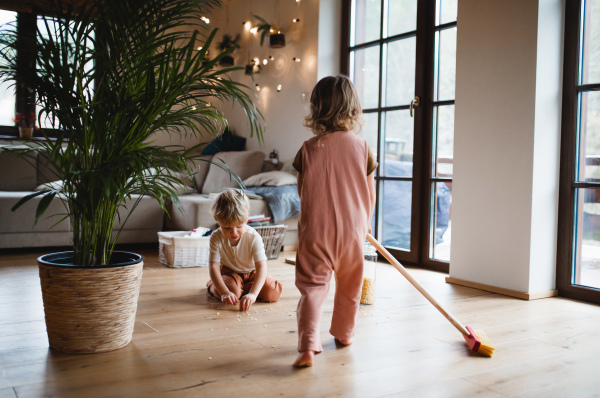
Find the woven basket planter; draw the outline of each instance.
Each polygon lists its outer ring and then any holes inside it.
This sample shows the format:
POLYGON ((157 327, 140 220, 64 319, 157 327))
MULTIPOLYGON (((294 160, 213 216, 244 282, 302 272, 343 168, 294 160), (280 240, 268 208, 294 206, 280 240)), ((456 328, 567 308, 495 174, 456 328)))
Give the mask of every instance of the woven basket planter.
POLYGON ((124 252, 114 252, 109 266, 97 267, 81 267, 69 265, 74 257, 72 251, 45 255, 38 258, 39 270, 43 299, 47 332, 51 349, 67 353, 97 353, 115 350, 124 347, 131 341, 133 331, 142 276, 143 256, 137 254, 124 252))

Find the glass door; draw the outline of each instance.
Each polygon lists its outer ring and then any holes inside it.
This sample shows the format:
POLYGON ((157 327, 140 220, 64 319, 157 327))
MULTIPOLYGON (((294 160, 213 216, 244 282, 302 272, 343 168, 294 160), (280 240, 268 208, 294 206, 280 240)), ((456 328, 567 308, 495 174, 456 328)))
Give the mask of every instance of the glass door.
POLYGON ((453 152, 454 110, 454 82, 456 58, 457 0, 347 0, 345 4, 346 42, 343 46, 348 64, 342 66, 342 72, 348 74, 355 84, 363 107, 365 123, 361 132, 377 157, 380 165, 376 172, 378 200, 373 226, 375 235, 399 260, 447 271, 450 257, 450 216, 453 152))
POLYGON ((557 285, 560 295, 600 303, 600 0, 581 0, 566 2, 565 37, 565 56, 563 98, 563 140, 561 144, 561 189, 559 201, 559 227, 557 285))

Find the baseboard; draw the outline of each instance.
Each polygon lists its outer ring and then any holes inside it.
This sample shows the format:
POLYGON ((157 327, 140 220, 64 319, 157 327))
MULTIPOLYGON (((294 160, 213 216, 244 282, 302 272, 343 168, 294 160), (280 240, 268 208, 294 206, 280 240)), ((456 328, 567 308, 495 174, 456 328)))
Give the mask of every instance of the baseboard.
POLYGON ((526 293, 508 289, 498 287, 480 283, 469 281, 451 277, 446 277, 445 279, 447 283, 459 285, 500 294, 517 298, 525 300, 533 300, 545 298, 553 297, 558 295, 558 290, 553 290, 544 292, 530 293, 526 293))

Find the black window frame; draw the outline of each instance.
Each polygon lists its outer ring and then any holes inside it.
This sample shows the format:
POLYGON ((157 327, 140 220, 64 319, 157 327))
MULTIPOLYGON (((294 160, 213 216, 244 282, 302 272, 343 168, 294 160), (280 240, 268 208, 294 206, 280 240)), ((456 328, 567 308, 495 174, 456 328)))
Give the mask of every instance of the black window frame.
MULTIPOLYGON (((17 33, 18 39, 22 38, 26 40, 30 40, 34 39, 37 31, 37 25, 38 13, 30 9, 1 7, 0 5, 0 9, 17 13, 17 33)), ((36 113, 36 126, 38 125, 35 98, 35 93, 33 93, 19 84, 19 80, 17 76, 15 95, 15 113, 25 114, 36 113)), ((12 125, 0 125, 0 139, 21 140, 16 123, 12 125)), ((35 59, 30 56, 21 54, 17 54, 17 59, 20 64, 31 65, 26 69, 28 73, 36 73, 36 64, 35 59)), ((50 138, 56 137, 58 129, 44 128, 38 128, 32 140, 38 139, 44 135, 50 138)))
MULTIPOLYGON (((383 59, 382 55, 384 43, 388 43, 407 37, 416 36, 415 95, 420 97, 421 105, 415 109, 415 132, 413 152, 413 177, 384 177, 376 169, 376 189, 378 202, 381 194, 379 181, 412 181, 413 193, 411 207, 411 244, 410 252, 388 248, 391 254, 404 263, 446 273, 449 273, 449 262, 435 259, 429 257, 431 217, 432 219, 431 202, 432 185, 438 182, 452 182, 453 177, 438 177, 432 175, 433 143, 433 111, 435 106, 452 105, 456 100, 434 101, 435 45, 435 36, 437 32, 457 26, 457 21, 436 26, 436 0, 419 0, 417 7, 417 30, 383 38, 382 33, 384 12, 381 13, 380 32, 379 39, 359 44, 351 47, 351 17, 352 0, 342 0, 342 22, 340 70, 341 74, 350 75, 350 52, 354 50, 379 45, 380 52, 379 63, 381 72, 383 59)), ((401 106, 381 107, 381 95, 376 108, 369 108, 365 113, 377 113, 396 110, 409 110, 409 105, 401 106)), ((375 208, 375 237, 379 229, 380 205, 375 208)), ((381 148, 381 116, 378 120, 378 147, 381 148)), ((381 93, 383 77, 380 72, 379 93, 381 93)), ((377 151, 378 160, 381 165, 380 151, 377 151)))
POLYGON ((561 132, 561 147, 559 181, 559 204, 557 246, 556 286, 560 296, 600 304, 600 289, 573 284, 573 259, 576 242, 575 235, 575 210, 576 190, 583 188, 600 188, 600 183, 575 181, 577 156, 578 122, 578 97, 580 92, 600 91, 600 84, 579 84, 579 62, 581 11, 582 0, 566 0, 565 7, 565 19, 564 42, 562 111, 561 132))

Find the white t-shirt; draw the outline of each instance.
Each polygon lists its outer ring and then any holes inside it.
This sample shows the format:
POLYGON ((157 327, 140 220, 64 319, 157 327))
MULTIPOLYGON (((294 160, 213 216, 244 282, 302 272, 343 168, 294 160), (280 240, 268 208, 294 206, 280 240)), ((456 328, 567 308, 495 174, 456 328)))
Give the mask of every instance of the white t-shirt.
POLYGON ((262 238, 254 228, 245 225, 244 230, 236 246, 232 246, 220 228, 213 232, 210 239, 210 253, 209 262, 219 262, 236 272, 243 273, 254 271, 256 262, 268 260, 267 259, 262 238))

